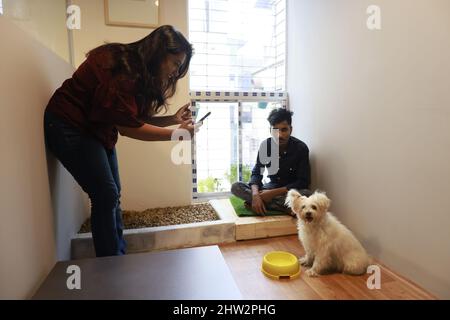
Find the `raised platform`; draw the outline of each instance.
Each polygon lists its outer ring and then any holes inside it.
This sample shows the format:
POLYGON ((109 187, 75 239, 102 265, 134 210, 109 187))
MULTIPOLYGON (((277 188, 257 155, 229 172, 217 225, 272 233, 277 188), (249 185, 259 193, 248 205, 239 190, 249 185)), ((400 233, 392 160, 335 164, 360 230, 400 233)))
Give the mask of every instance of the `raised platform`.
POLYGON ((238 218, 235 223, 236 240, 245 240, 267 238, 279 236, 290 235, 297 234, 297 221, 295 218, 288 216, 269 216, 267 217, 250 217, 238 218))
MULTIPOLYGON (((204 246, 231 242, 235 242, 235 224, 236 216, 228 211, 224 211, 217 207, 214 201, 210 201, 211 204, 218 213, 220 220, 158 227, 134 229, 124 230, 124 237, 128 244, 127 253, 134 253, 193 247, 204 246)), ((84 233, 76 235, 71 244, 71 259, 82 259, 95 257, 93 242, 91 233, 84 233)))
POLYGON ((233 207, 228 199, 222 199, 218 200, 214 200, 210 201, 213 206, 216 210, 218 212, 224 213, 228 215, 233 215, 235 218, 235 240, 244 240, 266 238, 287 235, 297 234, 297 219, 287 215, 279 216, 253 217, 239 217, 237 216, 233 207))
MULTIPOLYGON (((288 216, 246 217, 241 218, 237 216, 233 207, 228 199, 209 200, 221 220, 196 223, 158 227, 124 230, 124 237, 128 244, 127 253, 135 253, 193 247, 226 243, 233 242, 237 240, 245 240, 297 234, 296 219, 288 216)), ((91 233, 83 233, 76 236, 72 241, 72 259, 82 259, 95 257, 95 253, 91 233)))

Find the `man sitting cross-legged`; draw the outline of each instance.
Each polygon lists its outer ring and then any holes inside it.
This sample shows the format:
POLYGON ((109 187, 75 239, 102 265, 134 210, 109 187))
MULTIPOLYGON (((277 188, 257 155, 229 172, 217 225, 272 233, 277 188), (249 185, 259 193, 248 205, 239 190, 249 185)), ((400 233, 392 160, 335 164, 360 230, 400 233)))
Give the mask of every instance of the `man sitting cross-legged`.
POLYGON ((260 146, 255 166, 254 166, 249 184, 238 182, 234 183, 231 188, 231 192, 236 196, 244 200, 247 208, 260 215, 264 215, 267 210, 276 210, 286 212, 294 215, 291 210, 284 204, 287 192, 291 189, 297 189, 302 195, 309 196, 313 193, 309 189, 310 179, 309 149, 305 143, 291 135, 292 131, 292 117, 293 113, 282 108, 272 110, 268 118, 271 128, 271 137, 262 142, 260 146), (262 184, 263 173, 266 168, 268 169, 270 182, 266 184, 262 184), (272 148, 277 148, 274 152, 270 152, 272 148))

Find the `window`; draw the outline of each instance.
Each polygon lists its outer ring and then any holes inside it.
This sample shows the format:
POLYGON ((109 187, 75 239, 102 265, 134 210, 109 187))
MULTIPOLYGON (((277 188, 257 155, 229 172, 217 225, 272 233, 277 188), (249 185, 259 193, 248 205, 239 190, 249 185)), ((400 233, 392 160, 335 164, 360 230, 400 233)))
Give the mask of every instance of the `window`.
POLYGON ((270 135, 267 119, 269 112, 275 108, 287 107, 287 95, 285 91, 286 0, 189 0, 189 37, 194 46, 195 52, 190 67, 190 91, 192 103, 195 108, 194 116, 201 117, 211 110, 211 114, 193 140, 193 198, 199 198, 222 195, 229 195, 231 184, 237 181, 248 181, 255 162, 260 143, 270 135))
POLYGON ((189 0, 189 37, 195 48, 195 54, 190 65, 190 90, 224 90, 247 91, 281 91, 285 89, 286 4, 284 0, 189 0))
POLYGON ((220 98, 221 92, 191 92, 191 100, 195 110, 194 117, 199 118, 211 111, 211 115, 205 121, 201 129, 196 134, 193 140, 192 156, 193 164, 193 198, 202 198, 221 195, 229 195, 231 184, 237 181, 249 182, 252 169, 256 162, 256 158, 261 142, 270 136, 270 128, 267 118, 271 110, 282 107, 286 107, 287 98, 286 93, 273 93, 268 95, 264 92, 259 93, 235 92, 223 92, 225 97, 220 98))
POLYGON ((3 15, 3 0, 0 0, 0 15, 3 15))

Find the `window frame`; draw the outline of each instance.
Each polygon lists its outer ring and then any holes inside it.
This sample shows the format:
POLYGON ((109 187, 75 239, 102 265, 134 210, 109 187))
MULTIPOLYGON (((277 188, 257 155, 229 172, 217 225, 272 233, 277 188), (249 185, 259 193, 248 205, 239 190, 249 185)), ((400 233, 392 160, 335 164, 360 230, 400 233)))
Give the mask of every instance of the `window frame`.
MULTIPOLYGON (((242 104, 245 102, 279 102, 283 108, 289 110, 289 104, 288 95, 286 91, 209 91, 194 91, 189 92, 191 103, 195 110, 196 104, 204 102, 211 103, 229 102, 238 104, 238 181, 241 181, 242 177, 242 148, 243 144, 242 137, 242 104)), ((199 193, 197 183, 197 172, 196 149, 196 139, 195 134, 191 141, 192 179, 192 200, 197 201, 215 199, 222 197, 229 197, 232 192, 211 192, 199 193)), ((196 115, 196 111, 192 111, 194 119, 196 115)))

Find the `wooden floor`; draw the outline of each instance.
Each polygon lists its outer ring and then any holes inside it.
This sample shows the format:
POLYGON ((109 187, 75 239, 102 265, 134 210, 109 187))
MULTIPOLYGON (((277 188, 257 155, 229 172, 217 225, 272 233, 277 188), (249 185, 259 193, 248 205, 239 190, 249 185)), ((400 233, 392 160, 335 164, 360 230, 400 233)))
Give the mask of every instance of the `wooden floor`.
POLYGON ((300 257, 304 252, 296 235, 255 240, 238 241, 234 243, 220 245, 221 251, 231 271, 244 299, 266 300, 270 299, 283 300, 324 299, 379 299, 383 300, 398 299, 437 299, 435 297, 411 282, 396 274, 383 265, 378 264, 381 268, 381 289, 371 290, 367 288, 367 280, 370 275, 354 276, 339 274, 326 275, 315 278, 308 277, 302 268, 301 276, 293 280, 273 280, 264 276, 260 269, 263 256, 268 252, 278 250, 290 252, 300 257))

